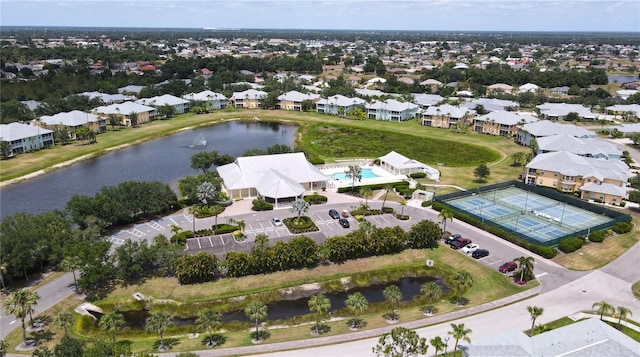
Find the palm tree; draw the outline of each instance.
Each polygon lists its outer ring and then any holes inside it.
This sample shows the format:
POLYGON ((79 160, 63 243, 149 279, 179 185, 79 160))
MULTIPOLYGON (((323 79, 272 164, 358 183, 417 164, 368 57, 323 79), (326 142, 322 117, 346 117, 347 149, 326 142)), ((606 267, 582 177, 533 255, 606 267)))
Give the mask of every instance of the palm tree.
POLYGON ((383 200, 382 209, 383 211, 385 206, 385 205, 388 193, 389 193, 389 191, 393 190, 394 186, 391 184, 387 184, 383 186, 383 190, 385 191, 385 195, 383 200))
POLYGON ((391 307, 391 320, 396 320, 397 318, 395 311, 395 307, 397 303, 398 303, 402 300, 403 296, 398 286, 394 285, 388 285, 383 291, 383 295, 385 299, 390 303, 391 307))
POLYGON ((364 186, 360 188, 360 193, 361 197, 365 198, 365 205, 368 209, 368 199, 372 197, 372 194, 373 192, 371 188, 367 186, 364 186))
POLYGON ((345 177, 353 179, 352 180, 352 192, 355 192, 355 182, 357 179, 359 183, 360 182, 362 178, 362 171, 360 166, 356 165, 350 165, 346 171, 343 173, 345 173, 345 177))
POLYGON ((428 298, 428 304, 426 308, 428 312, 433 312, 434 309, 433 304, 433 300, 439 300, 442 296, 442 289, 437 283, 433 282, 427 282, 421 286, 420 292, 428 298))
POLYGON ((7 273, 7 264, 6 262, 2 262, 2 264, 0 264, 0 279, 1 289, 4 290, 5 288, 5 277, 7 273))
POLYGON ((530 333, 530 337, 533 336, 535 323, 536 319, 543 314, 544 309, 540 307, 534 306, 529 306, 528 305, 527 310, 530 314, 532 322, 530 333))
POLYGON ((166 312, 161 311, 153 314, 146 320, 146 330, 150 332, 155 332, 159 334, 160 338, 160 343, 159 350, 162 350, 166 347, 163 339, 164 333, 166 329, 174 324, 173 318, 170 314, 166 312))
POLYGON ((315 327, 316 331, 316 335, 320 333, 319 330, 320 314, 327 312, 331 308, 331 304, 329 299, 322 294, 317 294, 308 299, 308 304, 310 311, 315 313, 316 319, 316 323, 315 327))
POLYGON ((443 208, 438 215, 438 217, 442 219, 443 226, 443 230, 442 235, 444 236, 446 229, 447 220, 449 220, 453 221, 454 214, 451 210, 447 208, 443 208))
POLYGON ((295 215, 296 213, 296 217, 295 222, 299 223, 302 216, 306 216, 310 207, 309 203, 302 199, 296 198, 296 200, 292 203, 291 210, 295 215))
POLYGON ((525 275, 526 272, 528 276, 533 274, 534 262, 534 258, 530 256, 528 257, 523 256, 514 259, 514 262, 518 263, 520 271, 520 280, 522 281, 525 275))
POLYGON ((358 317, 358 313, 366 310, 369 305, 368 301, 364 295, 359 292, 353 293, 355 294, 350 294, 345 302, 346 307, 354 313, 354 318, 353 322, 352 327, 356 328, 360 326, 358 317))
POLYGON ((125 321, 123 315, 119 313, 115 312, 109 312, 101 317, 99 324, 99 328, 107 333, 111 334, 112 340, 114 343, 116 340, 116 332, 120 330, 123 325, 124 327, 125 321))
POLYGON ((29 314, 30 320, 31 325, 33 326, 33 319, 32 315, 35 311, 33 307, 35 305, 37 305, 37 302, 40 298, 39 294, 35 291, 27 290, 27 297, 25 305, 25 309, 28 314, 29 314))
POLYGON ((13 291, 11 294, 3 303, 6 314, 16 316, 16 318, 20 319, 22 324, 23 338, 23 342, 26 346, 26 332, 25 319, 27 315, 27 310, 26 305, 28 298, 28 290, 24 289, 13 291))
POLYGON ((436 357, 439 351, 443 351, 446 345, 445 343, 440 336, 437 336, 433 338, 428 342, 434 347, 435 351, 435 355, 436 357))
POLYGON ((177 225, 171 225, 170 230, 171 228, 171 232, 174 236, 178 234, 183 230, 182 227, 181 227, 177 225))
POLYGON ((614 307, 605 301, 603 300, 604 301, 597 302, 592 305, 592 310, 593 310, 600 315, 600 319, 603 320, 604 313, 605 314, 610 314, 614 313, 614 307))
POLYGON ((199 328, 204 330, 208 332, 209 336, 207 344, 209 346, 213 346, 213 332, 221 326, 221 322, 222 318, 221 314, 212 309, 206 309, 196 320, 196 324, 199 328))
POLYGON ((73 321, 73 316, 70 312, 66 311, 62 311, 55 317, 54 321, 54 325, 60 328, 63 328, 65 337, 66 336, 68 336, 68 328, 72 325, 73 321))
POLYGON ((619 318, 617 325, 618 329, 619 329, 621 325, 621 321, 624 317, 626 323, 626 320, 628 316, 632 316, 632 312, 631 310, 627 308, 622 306, 618 306, 617 309, 617 311, 619 318))
POLYGON ((241 233, 244 233, 244 229, 246 228, 246 224, 245 220, 239 220, 237 221, 236 222, 237 226, 241 233))
POLYGON ((447 333, 452 336, 455 340, 454 349, 454 356, 456 352, 459 340, 462 340, 468 342, 466 343, 470 343, 470 341, 469 334, 473 331, 470 329, 465 329, 465 327, 463 323, 461 324, 451 324, 452 330, 447 333))
POLYGON ((453 286, 457 299, 460 300, 463 296, 466 291, 473 286, 473 279, 471 275, 466 271, 458 271, 453 275, 452 280, 453 286))
POLYGON ((64 271, 68 272, 72 272, 74 280, 74 285, 76 293, 79 291, 75 271, 81 267, 81 263, 80 258, 76 255, 71 255, 63 258, 60 264, 60 268, 64 271))
POLYGON ((255 340, 260 340, 259 329, 259 320, 266 318, 267 314, 267 306, 263 303, 259 301, 253 301, 247 306, 246 306, 244 311, 246 316, 250 319, 255 321, 256 330, 255 335, 255 340))

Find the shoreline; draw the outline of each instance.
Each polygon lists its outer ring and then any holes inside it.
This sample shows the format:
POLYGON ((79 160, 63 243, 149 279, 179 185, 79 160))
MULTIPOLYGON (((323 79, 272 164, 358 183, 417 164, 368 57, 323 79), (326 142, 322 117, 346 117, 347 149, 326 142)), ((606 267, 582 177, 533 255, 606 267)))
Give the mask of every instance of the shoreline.
MULTIPOLYGON (((0 188, 5 187, 24 181, 29 180, 54 171, 74 164, 80 162, 99 157, 110 152, 143 143, 152 140, 172 135, 183 131, 194 130, 199 128, 217 124, 217 123, 225 121, 230 119, 222 119, 214 122, 202 125, 190 126, 174 130, 163 135, 150 137, 145 139, 138 139, 132 142, 110 147, 91 153, 80 156, 70 160, 55 164, 43 169, 38 170, 22 176, 0 182, 0 188)), ((237 120, 241 118, 234 118, 233 120, 237 120)))

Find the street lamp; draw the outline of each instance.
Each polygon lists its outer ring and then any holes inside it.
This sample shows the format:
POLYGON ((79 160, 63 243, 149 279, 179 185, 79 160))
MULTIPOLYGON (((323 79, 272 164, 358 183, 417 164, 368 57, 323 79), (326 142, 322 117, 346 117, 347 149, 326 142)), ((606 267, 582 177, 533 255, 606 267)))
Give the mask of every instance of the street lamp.
MULTIPOLYGON (((445 351, 444 355, 446 356, 447 352, 448 344, 449 339, 450 341, 450 337, 446 337, 444 338, 445 342, 445 351)), ((455 354, 455 351, 454 352, 455 354)))

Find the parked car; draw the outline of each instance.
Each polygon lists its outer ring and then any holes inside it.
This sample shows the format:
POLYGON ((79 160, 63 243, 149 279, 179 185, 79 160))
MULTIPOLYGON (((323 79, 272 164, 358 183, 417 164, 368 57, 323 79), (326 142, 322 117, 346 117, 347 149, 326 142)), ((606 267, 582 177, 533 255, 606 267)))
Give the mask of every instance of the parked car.
POLYGON ((484 249, 477 249, 472 253, 472 257, 476 259, 479 259, 487 256, 491 253, 488 250, 484 249))
POLYGON ((272 219, 272 224, 277 227, 279 226, 283 226, 281 225, 283 224, 279 217, 275 217, 273 218, 272 219))
POLYGON ((458 239, 453 241, 450 245, 453 249, 459 249, 473 242, 469 239, 465 238, 458 238, 458 239))
POLYGON ((329 216, 334 219, 339 219, 340 217, 340 215, 337 210, 334 209, 330 209, 329 212, 329 216))
POLYGON ((340 218, 339 220, 339 224, 344 228, 349 228, 350 226, 348 219, 344 218, 340 218))
POLYGON ((472 244, 468 244, 459 250, 462 251, 460 252, 467 254, 472 253, 478 249, 479 249, 479 245, 471 243, 472 244))
POLYGON ((458 239, 463 237, 459 234, 454 234, 444 239, 444 243, 447 244, 451 244, 451 242, 458 239))
POLYGON ((498 269, 501 273, 506 273, 511 272, 517 269, 517 264, 514 262, 512 260, 501 265, 498 269))
POLYGON ((347 210, 343 210, 341 214, 343 216, 341 217, 348 218, 349 216, 349 212, 347 210))

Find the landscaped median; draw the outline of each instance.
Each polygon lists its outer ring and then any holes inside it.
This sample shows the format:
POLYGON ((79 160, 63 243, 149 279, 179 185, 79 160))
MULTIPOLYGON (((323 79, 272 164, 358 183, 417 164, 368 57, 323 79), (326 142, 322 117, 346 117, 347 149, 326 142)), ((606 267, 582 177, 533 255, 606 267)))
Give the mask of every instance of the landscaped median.
MULTIPOLYGON (((413 321, 419 325, 427 325, 444 314, 463 310, 522 292, 537 285, 535 281, 523 286, 515 285, 505 276, 474 260, 461 256, 452 250, 441 247, 433 250, 408 250, 399 254, 346 261, 339 264, 321 265, 313 269, 292 270, 264 275, 222 279, 214 282, 192 285, 179 285, 176 279, 150 278, 141 285, 119 288, 104 299, 94 302, 106 312, 136 309, 146 309, 150 312, 165 311, 175 314, 184 312, 192 316, 207 308, 222 308, 242 301, 249 295, 258 295, 263 299, 278 298, 280 291, 314 283, 328 290, 346 282, 353 285, 365 285, 391 281, 400 276, 418 271, 427 272, 431 269, 424 266, 427 259, 432 260, 435 266, 431 271, 442 277, 447 272, 467 271, 473 277, 473 285, 464 295, 468 300, 468 306, 459 306, 444 299, 435 304, 439 312, 433 317, 426 318, 420 308, 425 304, 424 298, 400 304, 397 311, 400 316, 398 323, 413 321), (152 299, 142 302, 135 299, 132 294, 139 293, 152 299)), ((313 323, 313 315, 306 315, 287 321, 278 321, 278 327, 272 322, 265 324, 270 336, 263 344, 313 338, 309 331, 313 323)), ((200 331, 201 338, 190 339, 188 335, 198 331, 193 325, 168 329, 165 337, 174 343, 171 352, 207 349, 201 342, 204 331, 200 331)), ((230 323, 223 326, 224 344, 216 348, 222 348, 252 345, 250 335, 251 323, 230 323)), ((153 345, 158 339, 156 334, 125 328, 117 332, 117 340, 131 343, 132 351, 151 351, 153 345)), ((95 327, 92 318, 75 315, 76 321, 71 333, 75 337, 86 340, 110 336, 95 327)), ((383 315, 390 309, 387 303, 372 304, 360 317, 367 323, 363 331, 389 326, 383 315)), ((330 328, 323 336, 329 336, 352 333, 346 322, 349 314, 337 312, 332 320, 322 322, 330 328)), ((52 347, 59 341, 64 332, 49 323, 47 328, 53 332, 52 339, 46 343, 52 347)), ((15 346, 21 341, 20 330, 16 329, 8 338, 9 346, 15 346)), ((59 305, 68 311, 81 301, 69 299, 59 305)), ((52 321, 56 311, 62 311, 57 306, 46 313, 45 321, 52 321)))

